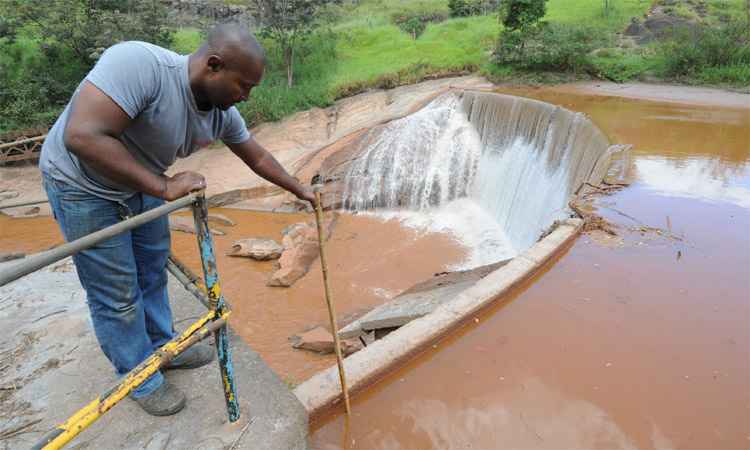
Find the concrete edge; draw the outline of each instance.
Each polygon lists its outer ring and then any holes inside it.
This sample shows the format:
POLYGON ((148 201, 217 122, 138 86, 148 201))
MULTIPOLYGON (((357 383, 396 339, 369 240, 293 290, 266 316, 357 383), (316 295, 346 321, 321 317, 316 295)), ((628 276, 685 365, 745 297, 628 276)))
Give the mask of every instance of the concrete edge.
MULTIPOLYGON (((355 392, 362 389, 409 358, 458 326, 463 322, 507 293, 513 288, 539 271, 543 266, 577 237, 583 226, 583 219, 568 219, 560 224, 554 231, 504 266, 491 273, 460 293, 455 299, 439 307, 431 313, 407 324, 344 360, 345 373, 350 392, 355 392)), ((338 403, 342 396, 337 366, 335 365, 316 374, 295 388, 293 392, 304 406, 312 420, 338 403)))

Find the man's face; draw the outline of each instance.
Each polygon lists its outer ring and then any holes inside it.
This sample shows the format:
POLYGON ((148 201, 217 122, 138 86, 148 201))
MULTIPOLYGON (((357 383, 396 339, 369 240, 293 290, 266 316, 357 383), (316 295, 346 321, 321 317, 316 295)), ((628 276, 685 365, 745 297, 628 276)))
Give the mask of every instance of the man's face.
POLYGON ((232 64, 226 64, 219 67, 213 67, 209 74, 209 77, 206 84, 207 88, 207 96, 212 105, 222 110, 226 110, 237 103, 248 100, 251 90, 255 87, 260 84, 264 73, 264 67, 263 63, 250 60, 249 58, 243 58, 244 60, 239 60, 232 64))

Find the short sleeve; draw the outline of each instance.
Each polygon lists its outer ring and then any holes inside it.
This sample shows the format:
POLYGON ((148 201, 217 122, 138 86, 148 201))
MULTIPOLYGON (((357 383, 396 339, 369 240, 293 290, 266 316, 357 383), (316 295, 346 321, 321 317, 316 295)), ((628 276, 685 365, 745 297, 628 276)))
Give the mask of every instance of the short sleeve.
POLYGON ((226 144, 240 144, 250 139, 251 135, 247 128, 244 120, 236 107, 232 107, 227 110, 225 123, 221 135, 221 140, 226 144))
POLYGON ((158 86, 158 62, 153 54, 145 47, 135 42, 125 42, 111 47, 104 52, 94 67, 85 78, 103 92, 122 108, 129 117, 133 119, 148 106, 155 96, 158 86))

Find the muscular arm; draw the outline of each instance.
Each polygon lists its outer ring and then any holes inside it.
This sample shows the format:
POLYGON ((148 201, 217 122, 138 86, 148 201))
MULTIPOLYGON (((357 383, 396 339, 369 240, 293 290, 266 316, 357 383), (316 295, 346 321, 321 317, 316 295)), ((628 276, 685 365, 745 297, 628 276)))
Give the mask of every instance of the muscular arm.
POLYGON ((132 156, 118 138, 132 121, 128 115, 110 98, 89 81, 85 81, 72 105, 69 119, 64 132, 64 141, 66 148, 103 175, 117 182, 133 189, 153 196, 170 200, 181 197, 189 191, 205 187, 203 179, 200 175, 192 172, 178 174, 171 178, 152 173, 132 156))
POLYGON ((239 144, 234 144, 228 143, 227 146, 257 174, 272 183, 277 185, 294 194, 299 198, 307 201, 314 202, 314 196, 310 189, 304 186, 296 179, 289 174, 268 151, 261 146, 252 136, 249 140, 239 144))

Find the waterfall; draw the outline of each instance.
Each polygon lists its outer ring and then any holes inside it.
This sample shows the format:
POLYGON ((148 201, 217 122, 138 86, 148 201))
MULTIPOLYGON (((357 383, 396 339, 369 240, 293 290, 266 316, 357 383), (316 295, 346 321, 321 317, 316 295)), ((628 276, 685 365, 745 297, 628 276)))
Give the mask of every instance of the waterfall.
POLYGON ((583 182, 590 181, 591 175, 601 175, 601 160, 610 146, 606 137, 582 114, 539 101, 499 94, 466 91, 443 94, 415 113, 371 130, 360 142, 361 147, 345 173, 342 204, 347 209, 361 211, 380 209, 428 213, 461 201, 469 200, 479 205, 496 223, 514 252, 519 252, 533 244, 554 221, 569 216, 567 201, 583 182))

